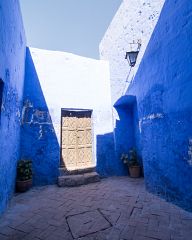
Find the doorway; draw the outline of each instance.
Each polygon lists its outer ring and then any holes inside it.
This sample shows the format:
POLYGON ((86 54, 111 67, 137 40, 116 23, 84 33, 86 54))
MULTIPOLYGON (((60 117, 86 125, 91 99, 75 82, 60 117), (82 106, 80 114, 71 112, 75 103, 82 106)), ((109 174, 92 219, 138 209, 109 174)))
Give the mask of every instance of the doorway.
POLYGON ((61 167, 68 171, 71 171, 87 169, 94 167, 93 159, 92 142, 92 120, 91 118, 92 114, 92 110, 76 110, 62 109, 61 116, 61 167))

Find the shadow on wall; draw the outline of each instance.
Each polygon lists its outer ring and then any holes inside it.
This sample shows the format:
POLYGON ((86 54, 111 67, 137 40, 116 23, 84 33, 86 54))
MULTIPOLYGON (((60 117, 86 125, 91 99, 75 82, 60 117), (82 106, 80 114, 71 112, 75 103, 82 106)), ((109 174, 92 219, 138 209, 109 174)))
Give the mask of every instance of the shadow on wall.
POLYGON ((138 116, 136 98, 135 96, 123 96, 116 102, 114 106, 117 111, 119 118, 116 122, 116 126, 113 133, 109 133, 104 135, 97 136, 97 169, 99 173, 103 176, 118 175, 116 176, 127 175, 128 173, 127 166, 124 165, 121 160, 121 154, 129 152, 130 148, 136 148, 141 164, 142 165, 139 129, 138 116), (107 153, 104 156, 99 154, 103 152, 107 153))
POLYGON ((103 177, 118 175, 117 169, 117 165, 114 147, 114 138, 113 133, 106 133, 108 134, 101 135, 97 135, 97 160, 96 169, 99 174, 103 177))
MULTIPOLYGON (((136 149, 140 163, 142 166, 141 149, 139 130, 139 125, 137 107, 136 97, 131 95, 125 95, 127 96, 122 96, 114 105, 119 117, 120 118, 116 120, 116 126, 114 130, 115 138, 115 146, 116 150, 117 158, 120 159, 122 153, 128 153, 131 148, 132 148, 136 149)), ((124 169, 119 170, 123 173, 121 174, 126 174, 127 168, 126 171, 124 166, 124 169)))
POLYGON ((27 48, 26 55, 26 63, 25 78, 23 108, 22 122, 21 133, 21 159, 28 159, 32 160, 33 166, 33 185, 43 185, 56 183, 58 175, 58 171, 60 155, 60 149, 56 134, 53 125, 48 106, 47 106, 36 70, 33 61, 29 48, 27 48))

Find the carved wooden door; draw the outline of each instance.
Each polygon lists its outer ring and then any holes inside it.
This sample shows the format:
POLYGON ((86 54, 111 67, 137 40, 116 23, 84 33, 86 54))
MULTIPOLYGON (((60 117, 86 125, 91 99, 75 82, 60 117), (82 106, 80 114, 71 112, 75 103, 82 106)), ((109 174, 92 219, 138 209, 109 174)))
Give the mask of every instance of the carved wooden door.
POLYGON ((62 120, 61 143, 61 163, 62 167, 66 168, 66 170, 70 171, 89 168, 93 167, 92 152, 92 142, 91 115, 91 111, 74 111, 62 110, 62 120))

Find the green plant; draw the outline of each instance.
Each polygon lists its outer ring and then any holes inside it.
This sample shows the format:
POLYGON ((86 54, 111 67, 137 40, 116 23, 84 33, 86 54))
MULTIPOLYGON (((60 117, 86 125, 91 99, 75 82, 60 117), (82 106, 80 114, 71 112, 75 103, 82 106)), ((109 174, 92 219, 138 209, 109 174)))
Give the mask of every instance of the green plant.
POLYGON ((26 180, 32 179, 32 162, 29 160, 21 160, 18 162, 17 169, 17 180, 21 181, 25 181, 26 180))
POLYGON ((121 160, 122 160, 124 164, 128 165, 129 167, 134 166, 138 166, 140 165, 138 159, 136 150, 133 148, 130 149, 128 154, 123 153, 121 156, 121 160))
POLYGON ((124 153, 121 155, 121 160, 122 160, 124 164, 128 164, 129 159, 128 154, 124 153))

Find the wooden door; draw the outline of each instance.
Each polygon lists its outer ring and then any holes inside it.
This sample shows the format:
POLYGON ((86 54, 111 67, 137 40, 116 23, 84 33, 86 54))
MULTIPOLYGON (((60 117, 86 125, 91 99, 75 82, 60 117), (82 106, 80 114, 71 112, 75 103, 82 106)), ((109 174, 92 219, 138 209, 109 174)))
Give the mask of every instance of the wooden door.
POLYGON ((71 171, 75 170, 91 168, 93 167, 92 150, 92 140, 91 115, 91 111, 74 111, 62 110, 62 119, 61 124, 62 122, 61 141, 61 166, 65 168, 66 170, 71 171))

